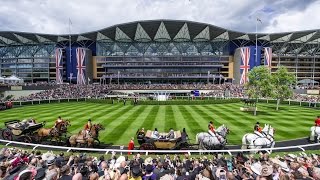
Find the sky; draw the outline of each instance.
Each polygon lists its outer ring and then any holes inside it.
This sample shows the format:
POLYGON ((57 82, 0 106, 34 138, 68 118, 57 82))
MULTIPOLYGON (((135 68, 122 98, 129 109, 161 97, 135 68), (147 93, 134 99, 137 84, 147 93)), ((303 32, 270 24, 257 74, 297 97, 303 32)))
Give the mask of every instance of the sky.
POLYGON ((161 19, 186 20, 207 23, 231 30, 243 32, 255 32, 257 27, 259 33, 286 32, 313 29, 320 29, 320 1, 314 0, 0 0, 0 31, 11 31, 32 32, 50 34, 69 34, 69 17, 72 23, 70 30, 72 34, 94 31, 118 24, 135 21, 161 19), (261 23, 257 21, 257 17, 261 19, 261 23))

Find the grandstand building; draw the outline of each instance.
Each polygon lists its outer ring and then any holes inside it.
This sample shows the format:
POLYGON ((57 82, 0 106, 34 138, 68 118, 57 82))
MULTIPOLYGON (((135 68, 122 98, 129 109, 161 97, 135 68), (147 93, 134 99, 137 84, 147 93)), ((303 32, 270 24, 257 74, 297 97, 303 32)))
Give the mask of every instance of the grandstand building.
POLYGON ((7 76, 14 74, 28 82, 48 81, 65 82, 71 82, 82 84, 95 82, 106 83, 162 83, 207 82, 221 83, 225 81, 244 84, 247 80, 247 72, 255 66, 266 65, 274 72, 279 65, 286 66, 290 72, 295 74, 297 80, 305 79, 320 80, 320 64, 319 47, 320 35, 319 30, 308 30, 304 31, 266 34, 262 33, 257 35, 258 43, 256 48, 256 37, 254 33, 238 32, 202 23, 186 21, 166 20, 152 20, 120 24, 96 31, 78 34, 66 35, 57 35, 17 32, 0 32, 0 76, 7 76))

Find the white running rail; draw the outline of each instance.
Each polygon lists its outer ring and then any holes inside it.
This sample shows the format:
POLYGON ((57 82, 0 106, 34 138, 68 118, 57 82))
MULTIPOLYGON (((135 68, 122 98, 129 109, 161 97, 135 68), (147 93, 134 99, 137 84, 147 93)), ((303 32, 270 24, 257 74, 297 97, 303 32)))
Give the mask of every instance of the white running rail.
POLYGON ((241 152, 256 151, 263 150, 268 152, 269 154, 271 150, 283 150, 296 149, 300 149, 304 152, 306 147, 320 146, 320 143, 309 144, 292 146, 284 147, 266 148, 260 149, 241 149, 219 150, 132 150, 105 148, 107 149, 91 148, 67 147, 63 146, 57 146, 49 145, 37 144, 20 142, 14 141, 4 140, 0 139, 0 142, 5 143, 6 143, 5 146, 14 145, 19 145, 30 146, 34 149, 41 147, 42 148, 65 150, 68 152, 72 150, 83 151, 100 152, 104 152, 107 154, 110 152, 117 152, 122 153, 127 152, 146 153, 147 156, 149 152, 150 153, 164 153, 168 154, 187 153, 189 154, 194 153, 227 153, 231 155, 236 152, 241 152))

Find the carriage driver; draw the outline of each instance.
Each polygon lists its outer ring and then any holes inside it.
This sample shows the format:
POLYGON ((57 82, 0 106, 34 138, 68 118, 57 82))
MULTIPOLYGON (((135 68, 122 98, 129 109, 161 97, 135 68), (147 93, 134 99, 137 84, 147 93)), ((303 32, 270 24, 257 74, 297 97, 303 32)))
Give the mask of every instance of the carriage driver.
POLYGON ((254 127, 254 133, 260 136, 263 136, 262 132, 262 128, 260 127, 260 123, 258 122, 257 121, 254 127))
POLYGON ((92 125, 91 120, 90 118, 84 127, 85 133, 85 137, 88 137, 89 136, 89 132, 90 132, 92 125))
POLYGON ((210 135, 215 136, 215 131, 214 126, 212 121, 210 121, 208 125, 208 131, 210 135))
POLYGON ((62 119, 60 115, 57 120, 56 119, 54 127, 58 127, 56 126, 64 121, 62 119))

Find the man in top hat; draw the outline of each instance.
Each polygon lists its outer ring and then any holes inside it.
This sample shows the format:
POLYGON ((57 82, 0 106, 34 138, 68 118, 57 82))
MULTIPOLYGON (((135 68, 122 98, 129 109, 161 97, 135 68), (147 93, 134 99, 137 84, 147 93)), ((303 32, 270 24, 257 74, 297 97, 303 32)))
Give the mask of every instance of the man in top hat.
POLYGON ((260 123, 258 122, 257 121, 254 127, 254 133, 258 135, 259 136, 263 137, 262 130, 261 126, 260 128, 260 123))
POLYGON ((91 120, 90 118, 84 127, 85 133, 84 138, 89 137, 89 133, 91 129, 92 125, 91 120))
POLYGON ((57 120, 55 122, 54 128, 58 126, 57 125, 63 122, 62 118, 61 117, 60 115, 57 120))
POLYGON ((215 130, 214 125, 212 121, 210 121, 208 125, 208 131, 210 135, 215 136, 215 130))

